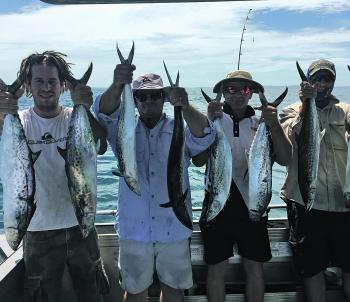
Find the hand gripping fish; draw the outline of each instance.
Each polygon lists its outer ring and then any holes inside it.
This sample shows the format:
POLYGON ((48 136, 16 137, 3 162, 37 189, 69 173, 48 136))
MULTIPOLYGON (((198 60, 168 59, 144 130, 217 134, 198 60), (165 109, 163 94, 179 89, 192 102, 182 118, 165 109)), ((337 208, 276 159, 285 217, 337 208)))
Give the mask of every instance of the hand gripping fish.
MULTIPOLYGON (((253 221, 259 221, 264 213, 265 213, 270 202, 272 194, 272 168, 273 162, 271 156, 271 142, 269 128, 263 120, 259 125, 256 133, 250 148, 248 164, 249 178, 248 186, 249 198, 248 202, 249 218, 253 221)), ((272 103, 268 103, 264 95, 262 93, 260 100, 262 105, 259 109, 265 106, 270 105, 276 108, 283 100, 287 94, 289 88, 286 88, 284 92, 272 103)))
MULTIPOLYGON (((96 209, 97 191, 97 158, 98 146, 96 147, 87 112, 85 106, 81 104, 79 105, 74 105, 69 126, 66 146, 66 150, 57 147, 58 151, 65 160, 65 168, 68 181, 68 185, 73 206, 83 237, 86 238, 94 227, 96 209)), ((64 74, 65 78, 75 87, 79 83, 86 85, 92 72, 92 62, 87 71, 80 80, 75 79, 69 74, 64 74)))
MULTIPOLYGON (((348 147, 347 160, 346 173, 344 186, 343 191, 344 196, 344 200, 346 207, 350 208, 350 144, 350 140, 348 137, 348 147)), ((350 67, 348 64, 347 66, 350 72, 350 67)))
MULTIPOLYGON (((223 118, 216 118, 213 123, 216 131, 216 136, 214 141, 209 150, 210 151, 208 166, 208 177, 210 184, 208 188, 208 196, 207 203, 203 205, 202 216, 207 222, 215 218, 220 212, 223 209, 230 194, 230 188, 232 180, 232 153, 230 144, 224 131, 223 118)), ((222 87, 221 85, 220 90, 215 99, 212 99, 201 89, 202 94, 207 102, 220 102, 222 94, 222 87)))
MULTIPOLYGON (((174 125, 170 149, 169 152, 167 166, 167 183, 169 199, 170 201, 167 203, 159 205, 162 207, 172 207, 176 216, 183 225, 192 230, 193 229, 192 220, 188 212, 186 205, 186 200, 188 189, 183 194, 183 166, 185 142, 184 124, 181 106, 174 106, 174 125)), ((168 79, 171 87, 179 87, 179 72, 177 75, 176 82, 174 85, 164 62, 163 62, 168 79)))
MULTIPOLYGON (((116 148, 119 170, 116 175, 123 177, 130 190, 132 190, 136 195, 141 195, 138 177, 138 171, 136 153, 136 128, 138 121, 135 115, 135 104, 132 90, 130 84, 124 84, 120 105, 120 113, 117 126, 117 137, 116 148)), ((134 42, 129 54, 128 59, 124 59, 117 45, 117 52, 122 64, 131 64, 133 59, 135 46, 134 48, 134 42)))
MULTIPOLYGON (((298 146, 298 180, 300 192, 307 211, 312 209, 315 198, 318 168, 320 148, 320 143, 326 130, 323 130, 321 133, 315 101, 315 99, 308 99, 303 102, 304 112, 302 119, 302 125, 299 134, 295 134, 295 138, 298 146)), ((308 81, 307 78, 297 62, 296 61, 297 68, 302 81, 308 81)))
MULTIPOLYGON (((3 190, 4 226, 6 239, 8 243, 13 250, 17 249, 23 237, 26 232, 36 208, 34 201, 35 189, 35 174, 33 166, 42 151, 32 153, 27 143, 23 127, 18 115, 7 114, 4 120, 3 129, 0 144, 0 177, 2 182, 3 190)), ((23 72, 14 83, 6 87, 7 91, 13 94, 21 87, 25 79, 25 72, 23 72)))

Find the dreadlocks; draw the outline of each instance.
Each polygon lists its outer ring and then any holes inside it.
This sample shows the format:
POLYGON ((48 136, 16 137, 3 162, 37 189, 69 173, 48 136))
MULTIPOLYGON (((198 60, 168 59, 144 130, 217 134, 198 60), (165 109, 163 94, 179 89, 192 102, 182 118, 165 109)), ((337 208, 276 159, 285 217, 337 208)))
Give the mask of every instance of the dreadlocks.
MULTIPOLYGON (((42 53, 35 53, 30 55, 26 58, 22 60, 18 74, 19 76, 23 72, 25 72, 25 82, 30 85, 32 77, 32 66, 37 65, 45 64, 53 66, 57 68, 59 76, 61 83, 65 82, 66 78, 65 78, 64 74, 72 75, 71 68, 72 63, 66 62, 65 58, 67 55, 59 52, 53 51, 46 51, 42 53)), ((31 95, 27 85, 25 89, 27 97, 30 97, 31 95)))

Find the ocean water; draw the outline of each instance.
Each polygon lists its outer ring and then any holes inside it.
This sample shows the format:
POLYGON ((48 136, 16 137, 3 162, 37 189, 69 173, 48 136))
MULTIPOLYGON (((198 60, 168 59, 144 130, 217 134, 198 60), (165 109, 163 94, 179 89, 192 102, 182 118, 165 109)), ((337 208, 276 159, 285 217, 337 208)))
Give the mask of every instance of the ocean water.
MULTIPOLYGON (((109 147, 107 152, 103 155, 98 157, 98 168, 97 191, 98 197, 97 206, 97 210, 117 210, 118 188, 118 177, 113 176, 111 171, 117 164, 116 158, 109 147)), ((204 168, 198 168, 192 165, 189 167, 189 173, 193 206, 200 207, 203 199, 203 190, 204 168)), ((285 176, 285 168, 274 163, 273 170, 273 188, 271 204, 279 204, 283 203, 279 197, 279 192, 285 176)), ((200 111, 206 113, 207 104, 201 95, 200 88, 188 88, 187 90, 191 104, 200 111)), ((279 110, 298 100, 298 86, 290 86, 289 91, 285 99, 279 107, 279 110)), ((268 100, 272 101, 282 93, 285 87, 267 86, 265 94, 268 100)), ((344 102, 348 102, 346 97, 349 91, 349 87, 335 87, 334 91, 334 95, 344 102)), ((23 97, 19 101, 20 109, 24 109, 33 105, 33 100, 23 97)), ((270 210, 269 217, 286 217, 286 211, 283 209, 270 210)), ((2 187, 0 184, 0 233, 3 233, 3 226, 2 187)), ((73 106, 69 94, 64 94, 61 98, 61 104, 65 106, 73 106)), ((96 216, 97 222, 113 222, 115 217, 109 216, 96 216)), ((164 109, 168 115, 173 116, 172 106, 166 103, 164 109)), ((93 88, 94 98, 105 90, 102 88, 93 88)), ((259 101, 256 95, 251 100, 250 105, 255 106, 259 106, 259 101)), ((210 88, 203 88, 209 95, 213 95, 210 88)), ((198 218, 199 213, 194 213, 194 218, 198 218)), ((261 114, 257 111, 257 115, 261 114)))

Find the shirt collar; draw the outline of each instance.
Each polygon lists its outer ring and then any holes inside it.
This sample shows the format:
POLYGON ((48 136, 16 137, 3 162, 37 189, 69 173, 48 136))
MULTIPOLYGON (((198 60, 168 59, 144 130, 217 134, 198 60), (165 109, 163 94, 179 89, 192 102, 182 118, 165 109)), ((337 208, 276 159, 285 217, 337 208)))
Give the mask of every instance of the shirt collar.
MULTIPOLYGON (((248 104, 244 115, 240 120, 245 119, 243 118, 248 118, 255 115, 255 110, 250 106, 248 104)), ((225 101, 223 108, 223 112, 231 116, 232 119, 234 119, 234 116, 231 108, 225 101)))

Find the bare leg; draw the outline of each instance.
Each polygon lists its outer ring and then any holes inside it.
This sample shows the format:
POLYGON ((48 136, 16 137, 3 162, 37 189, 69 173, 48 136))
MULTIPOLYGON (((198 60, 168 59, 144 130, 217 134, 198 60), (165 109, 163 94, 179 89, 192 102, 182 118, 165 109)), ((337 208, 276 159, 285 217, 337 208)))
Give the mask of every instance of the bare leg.
POLYGON ((127 292, 125 292, 123 301, 126 302, 147 302, 147 299, 148 291, 146 288, 146 290, 140 293, 136 294, 131 294, 127 292))
POLYGON ((169 286, 161 282, 160 283, 161 291, 160 298, 160 302, 184 302, 184 294, 182 289, 176 289, 169 286))
POLYGON ((348 301, 350 302, 350 273, 347 273, 343 272, 343 284, 344 292, 346 296, 348 301))
POLYGON ((307 302, 325 302, 325 280, 323 271, 321 271, 321 272, 309 278, 304 278, 305 293, 307 298, 307 302))
POLYGON ((264 288, 263 267, 263 263, 243 258, 243 264, 246 275, 246 284, 245 293, 247 302, 262 302, 264 299, 264 288))
POLYGON ((215 265, 208 265, 207 284, 207 296, 208 302, 224 302, 225 300, 225 281, 224 283, 225 272, 228 264, 228 260, 219 263, 215 265))

